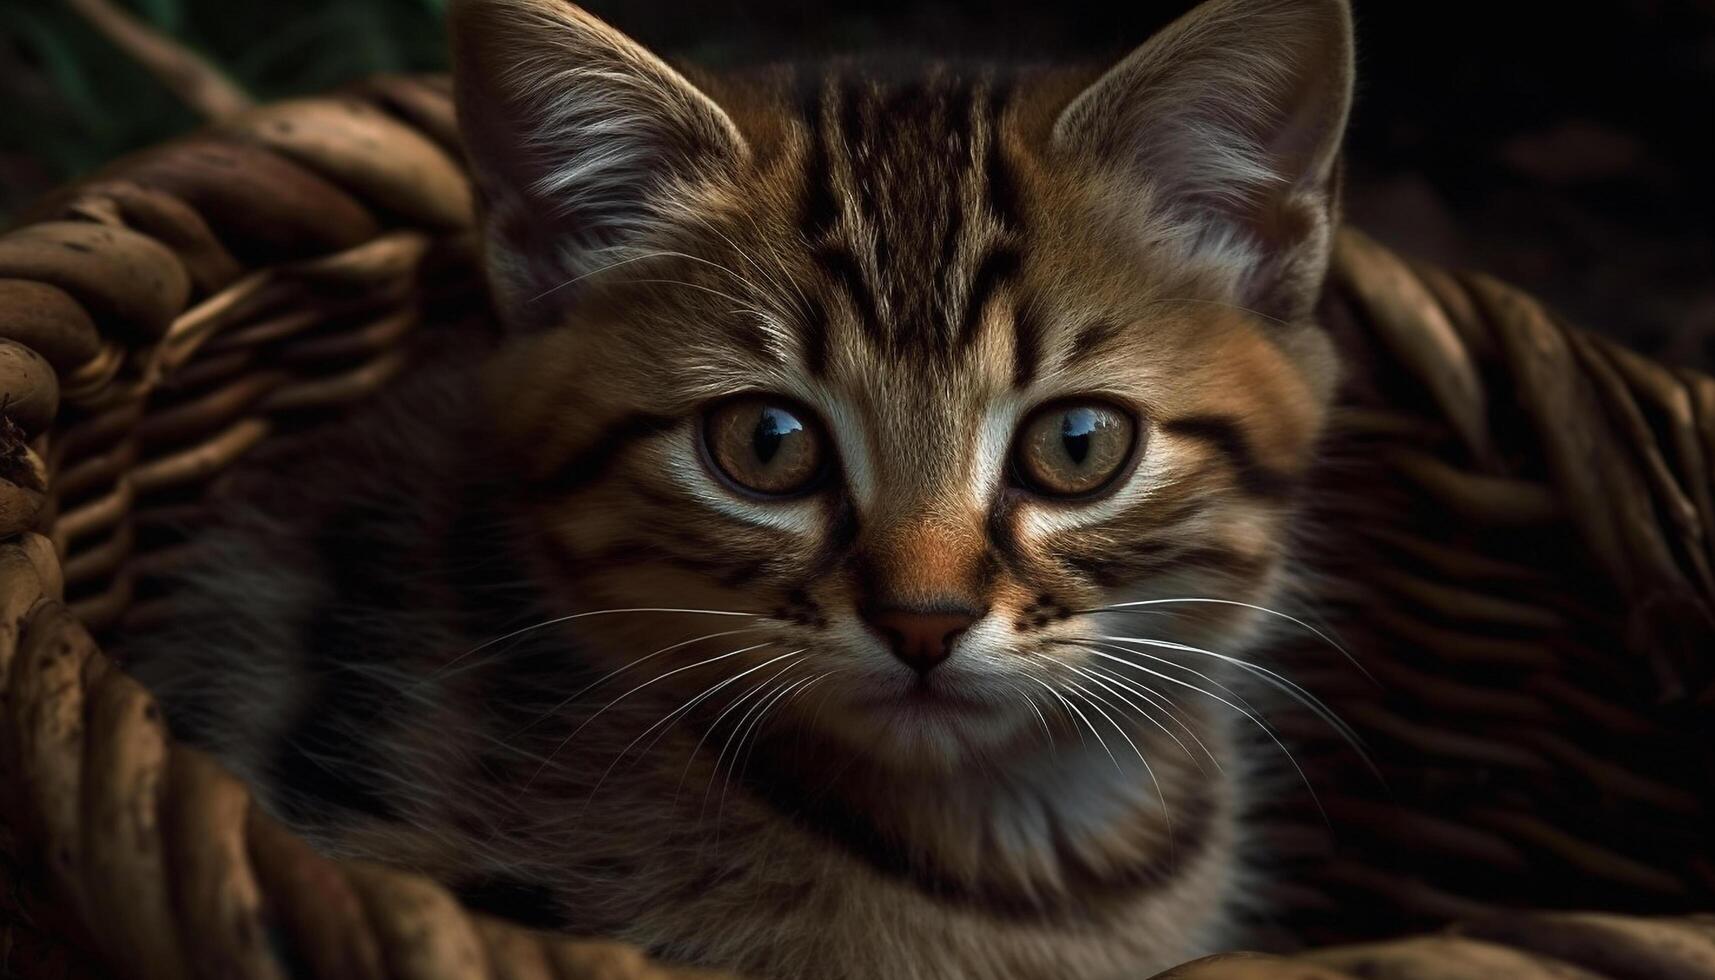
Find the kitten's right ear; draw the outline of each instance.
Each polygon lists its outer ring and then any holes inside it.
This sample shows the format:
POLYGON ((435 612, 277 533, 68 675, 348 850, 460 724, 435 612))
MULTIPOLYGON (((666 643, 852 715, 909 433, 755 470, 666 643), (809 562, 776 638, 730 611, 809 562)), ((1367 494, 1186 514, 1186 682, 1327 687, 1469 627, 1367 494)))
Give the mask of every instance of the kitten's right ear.
POLYGON ((731 180, 747 152, 742 136, 725 112, 678 72, 626 36, 565 0, 454 0, 450 8, 456 103, 463 137, 483 204, 489 276, 502 317, 516 326, 548 322, 568 283, 641 251, 711 188, 731 180))

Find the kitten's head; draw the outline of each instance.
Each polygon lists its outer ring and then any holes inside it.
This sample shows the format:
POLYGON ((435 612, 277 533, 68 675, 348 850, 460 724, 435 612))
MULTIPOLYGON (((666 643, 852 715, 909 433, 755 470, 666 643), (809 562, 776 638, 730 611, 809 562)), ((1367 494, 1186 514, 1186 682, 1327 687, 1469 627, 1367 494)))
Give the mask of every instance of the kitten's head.
POLYGON ((1115 603, 1203 597, 1267 605, 1280 577, 1291 505, 1323 421, 1336 373, 1328 341, 1308 320, 1329 259, 1337 153, 1352 89, 1350 22, 1345 0, 1211 0, 1105 72, 1001 72, 928 65, 913 75, 877 75, 856 64, 690 79, 598 20, 560 0, 466 0, 453 5, 460 117, 483 198, 489 275, 501 313, 519 335, 493 374, 505 431, 526 462, 550 591, 576 609, 668 607, 758 613, 734 619, 682 613, 593 615, 581 627, 617 666, 653 653, 626 676, 665 703, 728 706, 739 695, 893 764, 947 766, 1040 734, 1071 707, 1125 701, 1126 683, 1172 692, 1121 661, 1170 650, 1102 639, 1122 635, 1231 651, 1258 627, 1245 605, 1167 603, 1094 613, 1115 603))

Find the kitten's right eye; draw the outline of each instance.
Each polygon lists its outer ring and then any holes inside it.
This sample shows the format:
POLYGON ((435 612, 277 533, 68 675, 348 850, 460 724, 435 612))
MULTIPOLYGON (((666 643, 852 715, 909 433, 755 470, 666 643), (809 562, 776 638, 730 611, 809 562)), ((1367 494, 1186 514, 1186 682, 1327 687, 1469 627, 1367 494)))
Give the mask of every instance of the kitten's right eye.
POLYGON ((819 485, 829 469, 820 429, 808 411, 781 400, 764 397, 743 397, 720 404, 707 415, 702 435, 708 456, 721 475, 740 489, 765 497, 786 497, 805 493, 819 485))
POLYGON ((1068 499, 1089 496, 1115 483, 1132 457, 1138 426, 1129 414, 1112 405, 1096 401, 1066 401, 1038 409, 1021 428, 1014 451, 1014 469, 1024 486, 1043 496, 1068 499))

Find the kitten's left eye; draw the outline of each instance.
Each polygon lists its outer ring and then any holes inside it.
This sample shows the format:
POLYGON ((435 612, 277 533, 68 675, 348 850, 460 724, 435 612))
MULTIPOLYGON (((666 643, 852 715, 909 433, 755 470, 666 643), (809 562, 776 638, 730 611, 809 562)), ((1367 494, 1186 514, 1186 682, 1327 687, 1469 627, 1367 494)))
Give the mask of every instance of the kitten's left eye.
POLYGON ((821 431, 808 411, 767 397, 742 397, 719 405, 707 415, 703 436, 708 455, 720 473, 739 488, 764 496, 779 497, 804 493, 819 484, 827 469, 821 431))
POLYGON ((1132 456, 1137 426, 1130 415, 1111 405, 1092 401, 1056 403, 1036 411, 1021 428, 1013 453, 1015 470, 1026 488, 1047 497, 1078 497, 1096 493, 1115 480, 1132 456))

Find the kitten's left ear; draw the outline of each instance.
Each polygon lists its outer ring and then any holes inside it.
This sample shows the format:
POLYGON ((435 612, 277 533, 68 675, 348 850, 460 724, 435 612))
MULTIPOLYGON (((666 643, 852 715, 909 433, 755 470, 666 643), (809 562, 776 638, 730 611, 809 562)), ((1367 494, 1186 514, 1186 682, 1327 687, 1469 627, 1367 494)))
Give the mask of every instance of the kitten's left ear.
POLYGON ((721 108, 676 70, 618 31, 565 0, 454 0, 450 8, 456 99, 461 131, 483 202, 489 278, 503 317, 514 324, 547 321, 569 282, 636 253, 697 209, 700 197, 733 180, 748 150, 736 126, 721 108))
POLYGON ((1055 150, 1118 180, 1121 193, 1143 204, 1150 239, 1185 250, 1187 260, 1222 264, 1238 301, 1281 319, 1299 319, 1310 311, 1325 275, 1333 232, 1338 154, 1353 93, 1353 41, 1348 0, 1208 0, 1163 30, 1072 100, 1055 122, 1051 136, 1055 150))

